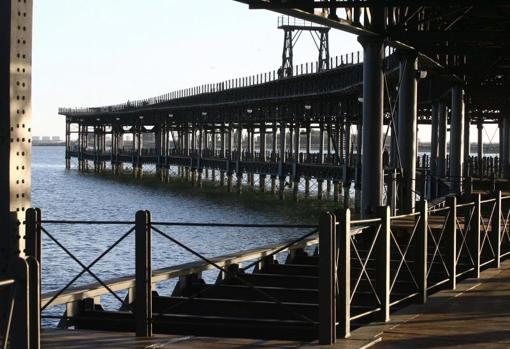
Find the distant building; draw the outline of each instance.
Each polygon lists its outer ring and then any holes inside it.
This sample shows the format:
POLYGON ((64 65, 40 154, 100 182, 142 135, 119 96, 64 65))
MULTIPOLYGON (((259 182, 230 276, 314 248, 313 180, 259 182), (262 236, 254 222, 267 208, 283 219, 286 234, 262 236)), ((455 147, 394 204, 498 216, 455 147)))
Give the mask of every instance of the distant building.
POLYGON ((52 142, 61 142, 61 140, 60 136, 52 136, 51 139, 52 142))
POLYGON ((44 142, 50 142, 51 140, 50 136, 42 136, 42 137, 41 141, 44 142))
POLYGON ((41 139, 41 137, 39 136, 33 136, 32 141, 35 142, 39 142, 41 139))

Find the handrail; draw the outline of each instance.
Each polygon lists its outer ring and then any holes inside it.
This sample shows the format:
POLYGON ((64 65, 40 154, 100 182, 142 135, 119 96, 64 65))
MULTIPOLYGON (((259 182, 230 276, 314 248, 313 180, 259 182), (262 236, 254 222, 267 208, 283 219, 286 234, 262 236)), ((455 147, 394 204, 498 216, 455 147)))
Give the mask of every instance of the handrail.
POLYGON ((468 203, 458 204, 457 203, 456 208, 461 208, 473 206, 475 205, 475 202, 470 202, 468 203))
POLYGON ((371 218, 373 219, 369 219, 355 220, 351 221, 351 227, 354 225, 363 225, 368 224, 379 223, 383 220, 380 218, 371 218))
MULTIPOLYGON (((215 268, 214 266, 202 261, 194 261, 170 267, 154 270, 152 276, 152 283, 157 283, 163 281, 201 272, 215 268)), ((214 263, 221 266, 253 260, 264 256, 285 246, 289 242, 284 242, 224 255, 211 258, 214 263)), ((52 303, 52 305, 65 304, 84 299, 96 297, 105 294, 109 294, 108 290, 98 283, 92 283, 72 288, 59 295, 52 303)), ((130 275, 104 281, 112 291, 118 291, 135 287, 135 275, 130 275)), ((313 236, 291 246, 299 248, 318 244, 318 236, 313 236)), ((41 297, 41 306, 45 304, 59 291, 52 291, 43 294, 41 297)), ((286 251, 282 249, 280 252, 286 251)))
POLYGON ((2 279, 4 280, 0 280, 0 288, 7 287, 8 287, 15 284, 15 280, 13 279, 2 279))
POLYGON ((418 216, 422 213, 419 212, 415 212, 413 213, 403 214, 401 215, 391 216, 390 219, 391 220, 407 218, 418 216))

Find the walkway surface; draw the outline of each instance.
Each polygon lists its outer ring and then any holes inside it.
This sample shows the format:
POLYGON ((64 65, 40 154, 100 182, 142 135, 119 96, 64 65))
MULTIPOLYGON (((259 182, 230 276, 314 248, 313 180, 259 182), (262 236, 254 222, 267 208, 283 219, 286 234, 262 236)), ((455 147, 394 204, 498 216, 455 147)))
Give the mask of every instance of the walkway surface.
POLYGON ((484 271, 479 279, 468 279, 457 285, 457 289, 453 291, 449 290, 442 291, 430 297, 429 302, 425 305, 414 305, 404 309, 397 314, 393 315, 391 323, 384 326, 382 341, 371 348, 377 349, 391 349, 410 348, 414 349, 429 348, 439 349, 444 348, 488 348, 493 349, 510 348, 510 260, 503 262, 500 269, 491 269, 484 271))
MULTIPOLYGON (((376 349, 410 348, 414 349, 429 348, 439 349, 444 348, 489 348, 493 349, 510 348, 510 259, 502 263, 501 268, 484 270, 479 279, 468 279, 458 284, 456 290, 445 290, 432 295, 426 305, 412 305, 392 315, 391 323, 384 324, 371 324, 355 331, 348 340, 340 340, 330 349, 360 349, 370 347, 376 349)), ((134 349, 205 348, 215 349, 220 348, 320 348, 314 343, 305 343, 286 341, 273 341, 242 339, 156 335, 150 339, 137 339, 133 334, 90 331, 45 330, 42 336, 42 347, 58 349, 106 348, 134 349)))

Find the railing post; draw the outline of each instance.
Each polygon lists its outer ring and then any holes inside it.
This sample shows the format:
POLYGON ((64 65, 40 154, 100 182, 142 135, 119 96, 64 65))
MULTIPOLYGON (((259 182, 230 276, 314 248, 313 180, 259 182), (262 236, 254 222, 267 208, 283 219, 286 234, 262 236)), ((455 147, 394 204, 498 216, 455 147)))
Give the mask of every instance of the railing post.
POLYGON ((448 269, 450 276, 449 285, 451 289, 456 289, 456 264, 457 254, 456 239, 457 235, 456 231, 457 217, 456 202, 457 200, 455 196, 447 197, 446 203, 449 208, 450 206, 450 211, 446 225, 446 232, 445 230, 447 246, 446 255, 446 261, 448 269))
POLYGON ((495 205, 492 219, 491 242, 494 249, 495 255, 494 267, 499 268, 501 261, 501 201, 501 195, 502 197, 501 191, 498 190, 495 194, 495 201, 494 205, 495 205))
MULTIPOLYGON (((480 224, 482 216, 481 215, 481 199, 480 194, 473 195, 474 201, 473 214, 471 220, 471 225, 469 231, 470 236, 467 236, 468 248, 470 249, 471 253, 474 263, 474 269, 473 276, 477 278, 480 277, 480 259, 481 255, 480 246, 480 224)), ((469 222, 465 222, 466 225, 469 222)))
POLYGON ((351 248, 350 239, 351 241, 350 228, 351 214, 349 208, 339 211, 338 218, 338 226, 336 239, 338 246, 336 250, 338 254, 337 263, 338 277, 337 275, 338 285, 338 290, 337 309, 336 316, 340 326, 339 333, 342 337, 346 338, 350 336, 350 309, 351 287, 351 248))
POLYGON ((378 207, 378 217, 381 218, 381 226, 379 234, 377 238, 376 247, 376 288, 381 304, 381 310, 379 320, 384 321, 389 321, 390 317, 390 239, 390 227, 391 223, 390 218, 390 210, 388 206, 378 207))
POLYGON ((41 213, 40 209, 29 208, 26 212, 26 216, 25 220, 26 226, 26 247, 25 251, 29 268, 29 276, 28 283, 30 292, 29 293, 29 317, 30 347, 33 348, 40 348, 40 312, 41 296, 40 283, 41 243, 41 213))
POLYGON ((417 204, 417 211, 420 213, 418 226, 416 232, 416 248, 415 275, 418 285, 420 294, 419 298, 419 302, 426 303, 427 299, 427 268, 428 264, 427 260, 428 256, 428 202, 425 200, 420 200, 417 204))
POLYGON ((324 345, 329 345, 334 343, 336 339, 335 298, 335 276, 336 272, 335 267, 336 262, 334 253, 336 248, 335 237, 335 226, 333 216, 328 212, 321 214, 319 225, 319 246, 320 250, 319 257, 319 344, 324 345))
POLYGON ((135 311, 136 337, 147 337, 152 336, 152 291, 151 278, 152 274, 151 265, 151 217, 149 211, 139 211, 136 213, 135 228, 135 248, 136 268, 135 277, 136 275, 135 286, 135 311))
POLYGON ((15 251, 11 256, 9 262, 9 269, 10 277, 15 279, 14 310, 11 325, 11 336, 10 340, 11 348, 22 349, 29 349, 31 344, 30 319, 30 299, 29 266, 27 260, 19 255, 22 245, 20 244, 21 238, 19 231, 20 223, 15 213, 10 214, 11 223, 9 226, 14 230, 11 232, 13 239, 12 250, 15 251))

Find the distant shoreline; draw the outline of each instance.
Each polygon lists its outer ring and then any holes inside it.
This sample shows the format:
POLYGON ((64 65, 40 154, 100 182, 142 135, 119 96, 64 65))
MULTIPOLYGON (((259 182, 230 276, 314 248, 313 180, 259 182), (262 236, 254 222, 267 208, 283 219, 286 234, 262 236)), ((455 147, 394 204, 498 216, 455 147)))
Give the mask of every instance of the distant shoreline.
POLYGON ((36 146, 65 146, 65 142, 55 143, 47 143, 37 142, 39 143, 34 143, 31 145, 36 146))

